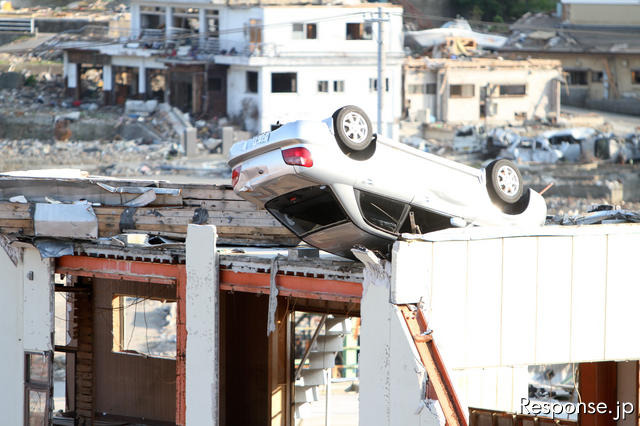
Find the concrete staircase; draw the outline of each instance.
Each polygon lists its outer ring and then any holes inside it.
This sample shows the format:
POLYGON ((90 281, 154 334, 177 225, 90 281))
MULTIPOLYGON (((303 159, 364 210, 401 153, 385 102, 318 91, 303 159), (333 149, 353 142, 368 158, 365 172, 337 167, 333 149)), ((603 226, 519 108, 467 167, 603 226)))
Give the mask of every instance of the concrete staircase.
POLYGON ((351 326, 348 318, 341 316, 328 316, 323 327, 312 346, 308 356, 309 368, 302 369, 300 377, 295 383, 295 415, 296 419, 303 419, 309 417, 312 412, 312 404, 318 400, 318 390, 319 386, 327 384, 327 380, 330 376, 331 368, 335 366, 336 353, 343 350, 344 335, 351 333, 351 326))

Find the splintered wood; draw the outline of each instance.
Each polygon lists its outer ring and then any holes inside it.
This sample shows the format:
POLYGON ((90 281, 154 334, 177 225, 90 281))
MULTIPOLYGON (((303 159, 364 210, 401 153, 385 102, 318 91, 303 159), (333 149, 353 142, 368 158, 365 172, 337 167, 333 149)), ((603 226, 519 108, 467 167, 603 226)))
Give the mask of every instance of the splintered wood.
POLYGON ((188 224, 210 224, 216 226, 220 244, 255 245, 296 245, 300 240, 270 215, 266 210, 261 210, 251 203, 237 196, 229 186, 217 186, 198 184, 181 185, 164 182, 103 180, 98 184, 95 180, 25 179, 15 178, 10 181, 5 178, 0 180, 0 233, 29 237, 35 236, 33 216, 35 203, 52 201, 68 203, 85 199, 95 204, 93 209, 98 221, 98 237, 110 237, 125 233, 143 233, 177 239, 185 239, 188 224), (155 199, 142 207, 130 206, 140 194, 132 190, 153 189, 158 193, 155 199), (10 202, 9 198, 25 194, 28 204, 10 202), (164 193, 171 190, 178 190, 171 194, 164 193), (120 193, 113 190, 119 187, 120 193))

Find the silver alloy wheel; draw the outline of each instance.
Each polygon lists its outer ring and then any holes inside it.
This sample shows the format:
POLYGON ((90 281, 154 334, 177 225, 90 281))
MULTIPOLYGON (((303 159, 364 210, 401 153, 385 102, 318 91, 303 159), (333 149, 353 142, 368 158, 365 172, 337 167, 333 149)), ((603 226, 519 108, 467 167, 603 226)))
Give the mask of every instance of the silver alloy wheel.
POLYGON ((518 176, 515 170, 511 167, 507 165, 503 165, 498 169, 497 176, 497 182, 498 186, 503 193, 509 196, 514 196, 518 193, 520 184, 518 176))
POLYGON ((366 141, 368 134, 369 130, 366 122, 364 118, 358 113, 353 111, 346 114, 342 122, 342 126, 344 130, 345 135, 349 138, 349 140, 356 144, 361 144, 366 141))

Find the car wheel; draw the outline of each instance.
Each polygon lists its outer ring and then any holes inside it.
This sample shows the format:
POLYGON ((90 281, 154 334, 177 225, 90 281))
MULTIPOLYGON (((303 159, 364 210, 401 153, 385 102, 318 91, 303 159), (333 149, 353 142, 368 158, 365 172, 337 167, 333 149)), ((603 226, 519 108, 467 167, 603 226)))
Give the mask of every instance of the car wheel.
POLYGON ((498 159, 489 164, 486 169, 487 179, 487 186, 489 194, 493 201, 505 206, 510 206, 518 202, 522 196, 524 188, 520 172, 514 163, 505 159, 498 159))
POLYGON ((370 145, 373 139, 373 131, 370 120, 365 112, 361 108, 354 106, 344 106, 336 111, 333 115, 334 130, 337 142, 351 151, 363 151, 370 145))

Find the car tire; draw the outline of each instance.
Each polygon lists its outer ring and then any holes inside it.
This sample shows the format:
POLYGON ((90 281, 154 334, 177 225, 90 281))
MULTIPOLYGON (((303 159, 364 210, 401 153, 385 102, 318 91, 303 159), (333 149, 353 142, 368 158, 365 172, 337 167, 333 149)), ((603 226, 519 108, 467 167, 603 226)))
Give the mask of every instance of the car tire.
POLYGON ((333 116, 333 120, 335 136, 338 143, 349 151, 364 151, 370 145, 373 140, 374 136, 371 122, 366 113, 360 107, 348 105, 336 110, 333 116))
POLYGON ((487 186, 489 195, 494 202, 502 206, 507 207, 517 204, 524 192, 524 187, 521 174, 517 167, 512 161, 504 159, 499 159, 490 163, 486 168, 487 186))

